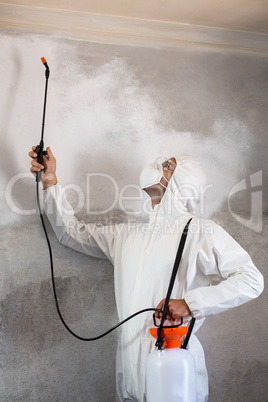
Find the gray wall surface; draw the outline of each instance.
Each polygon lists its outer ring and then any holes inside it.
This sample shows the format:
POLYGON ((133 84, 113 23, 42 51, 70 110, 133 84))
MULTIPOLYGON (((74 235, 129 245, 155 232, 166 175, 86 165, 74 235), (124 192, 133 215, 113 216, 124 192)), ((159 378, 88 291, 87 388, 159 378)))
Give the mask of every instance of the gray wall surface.
MULTIPOLYGON (((55 309, 50 278, 49 255, 36 208, 34 179, 30 176, 28 152, 40 139, 44 84, 44 69, 39 57, 45 56, 51 69, 48 97, 45 144, 50 146, 56 157, 59 183, 69 187, 68 197, 77 210, 77 216, 86 221, 117 222, 142 218, 140 201, 136 188, 142 167, 160 156, 188 153, 199 160, 208 174, 208 188, 203 209, 196 212, 218 222, 248 251, 259 270, 266 276, 267 222, 265 218, 267 197, 265 192, 267 139, 267 58, 254 53, 208 50, 183 47, 172 49, 121 46, 64 40, 38 35, 14 35, 2 33, 0 60, 0 113, 1 169, 0 173, 1 249, 1 367, 0 401, 114 401, 116 333, 94 343, 85 343, 71 337, 59 321, 55 309), (114 200, 113 178, 121 191, 128 184, 134 185, 125 194, 137 199, 124 202, 125 212, 120 211, 118 202, 108 214, 98 215, 97 210, 109 208, 114 200), (255 204, 250 188, 250 178, 256 172, 258 179, 251 184, 263 199, 263 212, 260 201, 255 204), (101 180, 96 176, 88 180, 88 173, 110 175, 101 180), (235 190, 228 207, 228 198, 234 185, 235 190), (236 186, 245 179, 245 186, 236 186), (84 196, 84 203, 77 203, 84 196)), ((205 350, 210 382, 210 401, 267 401, 267 290, 263 294, 256 300, 226 313, 208 318, 198 334, 205 350)), ((63 315, 73 330, 82 336, 94 336, 116 324, 117 318, 113 287, 113 268, 108 261, 91 258, 59 245, 48 224, 54 256, 57 286, 63 315)))

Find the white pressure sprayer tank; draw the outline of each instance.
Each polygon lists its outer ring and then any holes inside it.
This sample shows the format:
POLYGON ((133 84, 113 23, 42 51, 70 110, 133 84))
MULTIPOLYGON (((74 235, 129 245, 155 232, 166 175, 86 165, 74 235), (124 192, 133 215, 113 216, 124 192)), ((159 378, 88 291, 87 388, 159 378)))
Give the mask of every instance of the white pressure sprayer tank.
MULTIPOLYGON (((164 349, 160 350, 155 350, 148 355, 146 362, 146 402, 197 402, 196 377, 196 371, 194 359, 192 355, 188 350, 180 348, 180 338, 187 334, 188 326, 184 326, 176 328, 164 328, 162 333, 165 340, 164 349)), ((157 338, 157 328, 150 328, 151 335, 157 338)))

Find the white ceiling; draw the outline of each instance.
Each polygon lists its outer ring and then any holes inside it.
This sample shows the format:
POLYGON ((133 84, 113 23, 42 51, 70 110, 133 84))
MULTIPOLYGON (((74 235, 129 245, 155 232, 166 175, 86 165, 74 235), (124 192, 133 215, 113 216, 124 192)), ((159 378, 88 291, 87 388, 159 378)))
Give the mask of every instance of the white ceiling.
POLYGON ((229 49, 235 51, 258 52, 266 57, 268 53, 268 0, 104 0, 8 0, 4 2, 0 2, 0 30, 5 31, 19 33, 52 35, 63 38, 110 44, 158 47, 168 47, 177 48, 183 46, 194 47, 199 46, 218 51, 229 49))
POLYGON ((42 7, 56 9, 71 10, 123 16, 134 18, 140 18, 199 25, 251 32, 263 33, 268 32, 268 0, 162 0, 12 0, 8 0, 2 3, 23 5, 35 7, 42 7))

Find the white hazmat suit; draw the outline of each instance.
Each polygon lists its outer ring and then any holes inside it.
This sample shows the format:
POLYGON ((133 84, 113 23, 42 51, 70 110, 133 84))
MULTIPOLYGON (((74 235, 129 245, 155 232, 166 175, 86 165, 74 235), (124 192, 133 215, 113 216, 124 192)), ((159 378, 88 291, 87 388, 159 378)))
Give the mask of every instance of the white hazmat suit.
MULTIPOLYGON (((186 208, 187 201, 192 201, 186 185, 190 183, 197 187, 198 178, 200 184, 204 178, 203 173, 196 162, 186 156, 178 156, 177 166, 161 201, 149 215, 149 222, 141 224, 126 223, 99 227, 94 224, 86 224, 77 220, 59 184, 50 187, 44 191, 44 208, 57 237, 62 244, 94 257, 108 258, 114 266, 115 297, 120 321, 139 310, 156 306, 166 295, 174 262, 182 232, 191 215, 186 208)), ((263 291, 263 278, 252 262, 246 251, 225 231, 213 221, 193 216, 179 269, 171 295, 172 299, 185 299, 196 322, 193 332, 198 330, 207 316, 222 312, 255 298, 263 291)), ((152 312, 137 316, 122 326, 118 344, 116 376, 118 401, 145 401, 145 360, 150 351, 154 349, 155 341, 149 334, 149 328, 153 326, 152 312)), ((208 395, 208 380, 203 349, 196 336, 192 334, 188 347, 195 359, 197 372, 197 380, 198 402, 206 402, 208 395)))

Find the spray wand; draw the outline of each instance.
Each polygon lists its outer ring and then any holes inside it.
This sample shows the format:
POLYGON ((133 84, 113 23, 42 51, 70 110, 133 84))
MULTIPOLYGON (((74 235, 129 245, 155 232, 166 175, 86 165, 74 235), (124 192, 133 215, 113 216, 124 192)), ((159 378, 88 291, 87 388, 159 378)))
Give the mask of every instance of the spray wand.
MULTIPOLYGON (((45 58, 43 57, 42 56, 41 60, 45 67, 46 68, 45 73, 46 82, 45 85, 45 93, 44 98, 43 115, 42 124, 41 139, 39 145, 36 146, 35 152, 37 155, 37 162, 41 164, 43 164, 43 156, 48 154, 46 150, 44 150, 44 141, 43 143, 44 133, 45 119, 46 107, 47 93, 49 74, 50 76, 50 70, 45 58)), ((39 183, 41 179, 41 171, 36 172, 36 182, 39 183)))
MULTIPOLYGON (((38 209, 41 221, 45 235, 49 251, 51 271, 51 276, 54 296, 57 312, 61 321, 67 330, 75 337, 80 340, 85 341, 94 341, 99 339, 107 335, 114 330, 129 320, 142 313, 153 311, 157 311, 163 314, 163 311, 159 309, 153 308, 147 308, 139 311, 133 314, 117 324, 113 327, 104 333, 98 336, 90 338, 85 338, 78 335, 72 331, 66 323, 62 315, 59 307, 57 295, 54 275, 53 258, 52 251, 46 228, 43 216, 41 209, 39 195, 39 183, 41 179, 41 175, 42 171, 38 171, 36 174, 36 192, 38 209)), ((46 83, 45 84, 45 90, 43 112, 42 126, 41 139, 39 145, 36 146, 35 152, 37 155, 37 159, 38 163, 43 164, 43 156, 48 154, 44 147, 44 133, 45 119, 46 105, 47 95, 48 81, 50 73, 50 70, 45 58, 43 56, 41 59, 46 69, 45 72, 46 83)))

